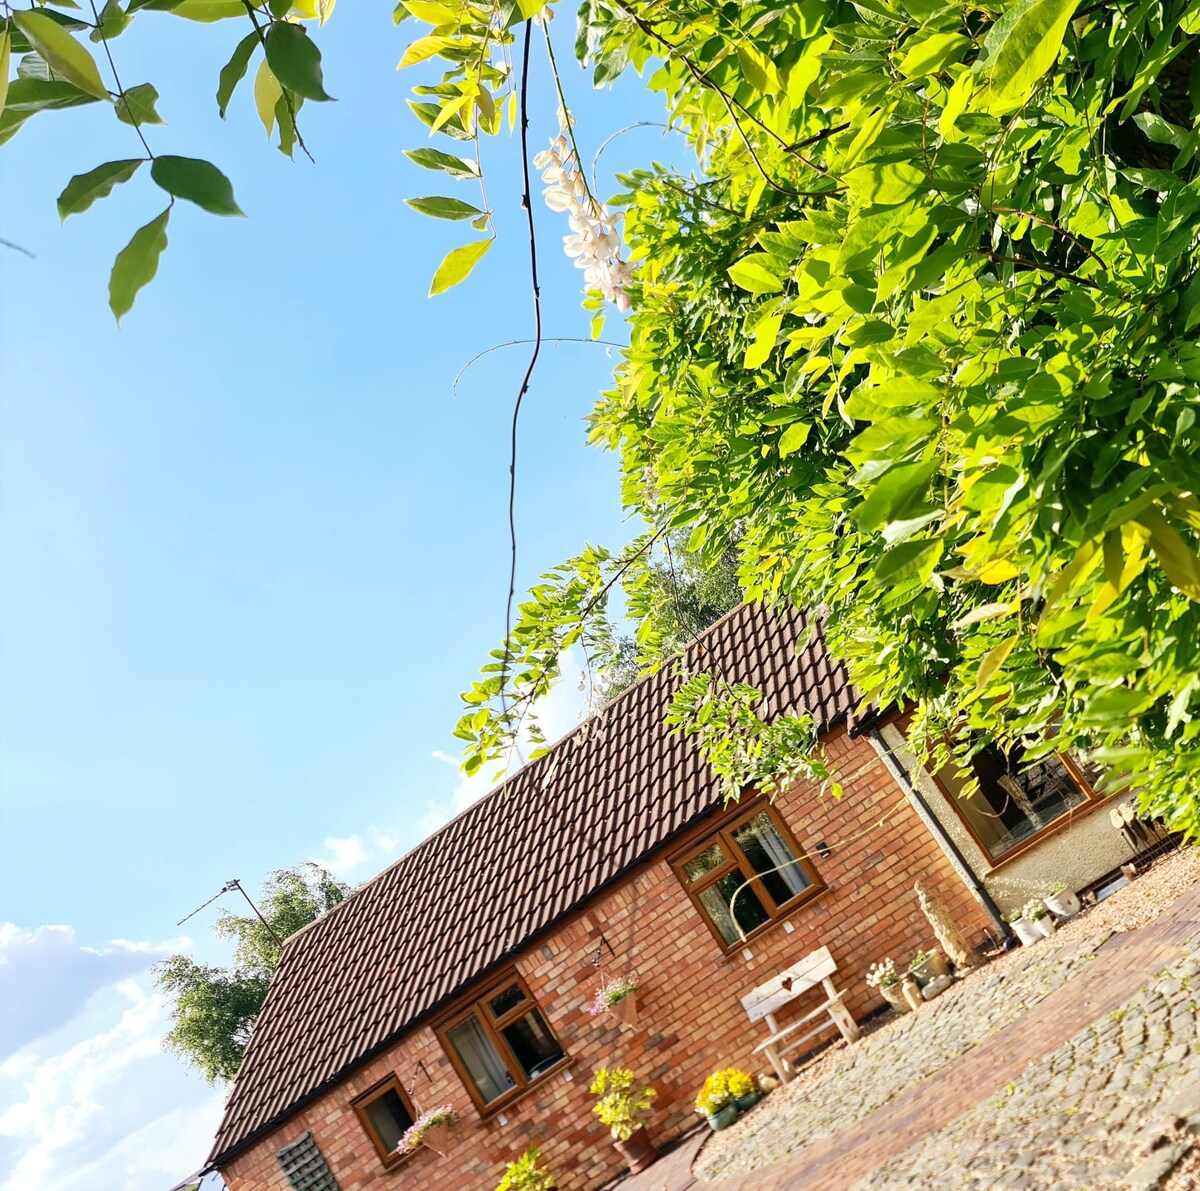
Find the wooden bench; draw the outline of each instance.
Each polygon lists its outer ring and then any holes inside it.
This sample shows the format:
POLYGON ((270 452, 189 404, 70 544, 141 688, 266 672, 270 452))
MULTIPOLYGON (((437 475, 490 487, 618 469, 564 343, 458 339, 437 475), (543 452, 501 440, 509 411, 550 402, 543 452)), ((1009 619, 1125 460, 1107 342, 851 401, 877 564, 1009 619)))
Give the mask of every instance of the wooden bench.
POLYGON ((740 999, 752 1023, 764 1019, 771 1032, 770 1037, 756 1048, 754 1053, 764 1052, 781 1082, 788 1082, 793 1075, 782 1057, 808 1040, 835 1026, 850 1043, 856 1042, 860 1037, 859 1027, 842 1003, 843 993, 837 990, 831 978, 838 968, 828 948, 823 946, 740 999), (775 1012, 814 988, 819 984, 823 987, 827 999, 795 1022, 780 1029, 775 1019, 775 1012), (806 1026, 811 1028, 799 1033, 806 1026))

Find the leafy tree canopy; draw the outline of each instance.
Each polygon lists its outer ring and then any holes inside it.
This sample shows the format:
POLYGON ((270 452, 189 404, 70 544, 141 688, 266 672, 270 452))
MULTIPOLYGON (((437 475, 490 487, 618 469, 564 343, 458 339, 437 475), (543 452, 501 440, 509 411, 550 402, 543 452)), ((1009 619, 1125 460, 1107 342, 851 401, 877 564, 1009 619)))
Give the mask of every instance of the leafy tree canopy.
POLYGON ((636 635, 618 634, 605 654, 603 667, 591 701, 601 708, 636 681, 650 667, 665 657, 679 653, 688 642, 744 600, 737 574, 738 558, 733 543, 707 567, 687 547, 687 531, 680 529, 666 534, 662 551, 647 564, 641 613, 637 618, 640 626, 660 625, 660 633, 653 645, 651 656, 636 635), (657 614, 654 620, 647 614, 646 605, 652 602, 657 614))
POLYGON ((197 964, 190 956, 175 954, 154 969, 158 986, 172 1001, 172 1026, 165 1037, 164 1046, 202 1073, 210 1083, 234 1079, 280 956, 279 942, 317 919, 347 896, 351 887, 338 881, 319 865, 307 862, 292 869, 276 871, 265 882, 257 905, 265 922, 256 915, 221 911, 214 929, 219 938, 234 941, 234 963, 228 967, 197 964))
MULTIPOLYGON (((693 173, 646 164, 607 206, 591 194, 568 113, 556 142, 536 158, 550 207, 571 219, 567 249, 584 268, 589 310, 630 309, 628 350, 591 420, 592 440, 621 454, 624 502, 648 528, 618 554, 591 546, 546 576, 514 614, 509 638, 468 694, 460 729, 472 768, 501 753, 555 676, 560 652, 576 642, 603 659, 616 640, 603 615, 614 585, 624 586, 647 664, 670 635, 649 577, 665 534, 681 528, 703 565, 714 565, 735 539, 745 593, 822 609, 830 643, 870 700, 915 704, 917 736, 937 755, 947 740, 1022 742, 1027 755, 1070 747, 1092 754, 1182 826, 1200 827, 1196 707, 1200 683, 1200 478, 1197 474, 1200 303, 1197 43, 1200 9, 1192 0, 855 1, 583 0, 574 51, 600 84, 635 69, 696 152, 693 173)), ((0 123, 0 140, 49 109, 104 102, 140 136, 155 118, 153 85, 124 89, 94 59, 144 10, 243 24, 217 88, 221 108, 253 64, 258 113, 291 154, 302 104, 327 99, 316 41, 330 6, 317 0, 112 0, 88 14, 63 1, 5 12, 0 57, 21 56, 0 123)), ((544 0, 402 0, 395 17, 420 25, 400 64, 440 63, 445 72, 409 104, 436 139, 408 155, 447 183, 479 184, 478 140, 518 121, 532 45, 554 56, 544 0)), ((217 214, 239 215, 231 184, 215 168, 187 157, 135 156, 73 179, 58 201, 65 218, 147 171, 169 205, 117 258, 110 297, 119 317, 158 265, 172 203, 183 198, 217 214)), ((471 223, 476 235, 442 262, 431 292, 462 282, 495 237, 487 206, 437 194, 411 201, 429 216, 471 223)), ((721 683, 691 684, 697 712, 721 683)))

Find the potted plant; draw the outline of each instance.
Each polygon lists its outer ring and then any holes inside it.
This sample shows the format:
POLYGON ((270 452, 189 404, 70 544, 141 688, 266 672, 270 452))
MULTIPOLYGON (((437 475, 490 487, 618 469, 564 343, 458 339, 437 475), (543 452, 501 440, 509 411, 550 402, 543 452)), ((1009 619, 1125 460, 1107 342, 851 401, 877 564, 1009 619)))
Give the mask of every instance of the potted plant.
POLYGON ((711 1130, 720 1131, 735 1123, 739 1116, 739 1109, 734 1095, 729 1086, 728 1069, 722 1069, 709 1074, 695 1100, 696 1111, 705 1117, 711 1130))
POLYGON ((448 1105, 440 1105, 421 1113, 400 1139, 395 1150, 402 1154, 411 1153, 419 1147, 423 1146, 443 1156, 449 1152, 450 1128, 455 1118, 454 1110, 448 1105))
POLYGON ((592 1110, 610 1130, 618 1149, 630 1163, 630 1172, 635 1174, 649 1167, 657 1158, 658 1154, 640 1119, 650 1108, 657 1094, 653 1088, 638 1085, 634 1074, 630 1069, 616 1068, 612 1069, 602 1068, 596 1073, 590 1091, 600 1099, 592 1110))
POLYGON ((622 1025, 633 1025, 637 1019, 637 993, 639 985, 635 977, 613 977, 605 982, 596 989, 592 1002, 588 1009, 589 1015, 595 1017, 606 1012, 613 1014, 622 1025))
POLYGON ((1044 899, 1044 904, 1054 914, 1063 919, 1069 918, 1080 912, 1082 907, 1079 897, 1062 882, 1058 882, 1052 888, 1049 895, 1044 899))
POLYGON ((1024 916, 1024 909, 1010 912, 1004 916, 1019 940, 1024 945, 1031 945, 1045 937, 1034 921, 1024 916))
POLYGON ((757 1104, 760 1098, 760 1094, 753 1076, 739 1069, 730 1068, 727 1072, 729 1089, 740 1113, 746 1112, 757 1104))
POLYGON ((910 1008, 903 995, 900 975, 896 970, 893 959, 888 958, 872 965, 866 976, 866 982, 871 988, 876 988, 889 1004, 900 1014, 908 1013, 910 1008))
POLYGON ((1038 898, 1031 898, 1022 909, 1022 914, 1025 919, 1033 923, 1035 929, 1044 937, 1048 937, 1053 934, 1056 928, 1055 920, 1048 910, 1043 900, 1038 898))
POLYGON ((554 1191, 557 1184, 552 1174, 543 1167, 540 1154, 536 1147, 530 1147, 516 1160, 508 1164, 496 1191, 554 1191))
POLYGON ((923 989, 935 978, 945 977, 950 975, 949 965, 939 951, 928 952, 920 949, 909 964, 909 972, 916 980, 919 986, 923 989))

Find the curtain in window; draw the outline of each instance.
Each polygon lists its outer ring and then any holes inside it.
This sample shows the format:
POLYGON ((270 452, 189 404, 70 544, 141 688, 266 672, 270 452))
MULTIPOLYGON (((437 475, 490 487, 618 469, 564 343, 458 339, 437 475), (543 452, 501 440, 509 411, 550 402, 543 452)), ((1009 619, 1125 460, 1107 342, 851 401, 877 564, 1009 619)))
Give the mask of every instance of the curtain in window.
POLYGON ((449 1031, 447 1036, 470 1074, 484 1102, 490 1102, 515 1085, 514 1081, 484 1030, 476 1019, 472 1018, 449 1031))
MULTIPOLYGON (((787 893, 783 900, 800 893, 811 884, 800 863, 790 863, 798 860, 778 831, 770 816, 764 813, 757 816, 734 833, 735 840, 759 873, 781 866, 775 874, 786 888, 787 893), (759 863, 765 859, 767 863, 759 863)), ((772 887, 773 882, 767 881, 768 887, 774 896, 778 897, 777 889, 772 887)))

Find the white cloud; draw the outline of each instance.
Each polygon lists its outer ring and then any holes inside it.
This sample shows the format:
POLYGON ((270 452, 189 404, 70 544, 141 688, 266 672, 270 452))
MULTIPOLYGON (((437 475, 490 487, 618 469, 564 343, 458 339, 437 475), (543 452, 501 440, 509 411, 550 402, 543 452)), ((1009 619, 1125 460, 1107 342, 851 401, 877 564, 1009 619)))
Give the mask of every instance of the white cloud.
POLYGON ((312 857, 312 860, 340 879, 347 880, 354 876, 364 876, 363 870, 369 861, 378 867, 398 855, 403 840, 400 834, 383 830, 375 826, 370 826, 364 835, 357 833, 347 837, 327 837, 324 841, 324 855, 312 857))
POLYGON ((116 940, 99 949, 77 944, 74 930, 68 926, 43 925, 32 931, 7 922, 0 924, 0 1002, 5 1008, 0 1017, 0 1060, 76 1018, 98 990, 138 973, 170 954, 168 946, 116 940))
POLYGON ((84 1191, 93 1187, 119 1188, 123 1191, 162 1191, 201 1165, 220 1116, 220 1097, 161 1050, 161 1038, 169 1022, 166 1002, 144 978, 124 980, 96 1001, 87 1017, 94 1020, 94 1032, 73 1044, 47 1037, 0 1064, 0 1191, 84 1191))

